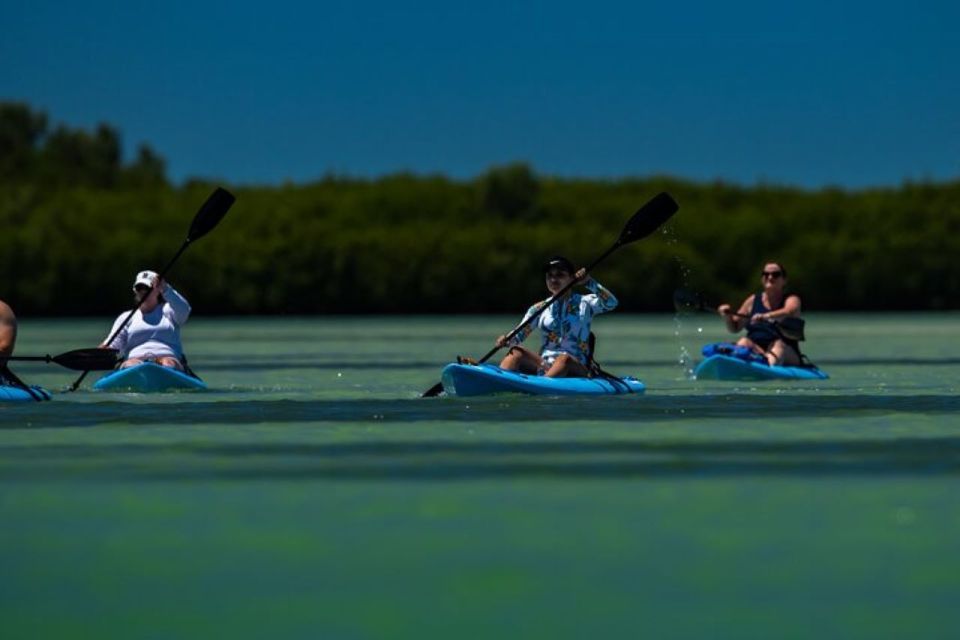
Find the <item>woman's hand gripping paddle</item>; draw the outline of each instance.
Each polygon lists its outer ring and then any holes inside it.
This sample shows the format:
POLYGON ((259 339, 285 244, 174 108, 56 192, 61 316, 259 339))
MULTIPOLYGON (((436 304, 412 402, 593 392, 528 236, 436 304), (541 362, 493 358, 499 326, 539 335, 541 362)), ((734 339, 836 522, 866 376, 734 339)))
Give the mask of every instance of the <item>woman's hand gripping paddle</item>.
MULTIPOLYGON (((621 247, 651 235, 676 213, 678 205, 669 194, 662 192, 641 207, 627 222, 615 243, 585 268, 585 275, 589 275, 592 270, 610 255, 621 247)), ((576 285, 578 281, 572 280, 569 284, 546 301, 541 307, 539 311, 517 326, 505 336, 507 342, 528 324, 532 322, 555 301, 560 298, 576 285)), ((421 397, 434 397, 443 391, 442 383, 439 382, 423 393, 421 397)), ((484 363, 501 348, 494 347, 477 362, 484 363)))

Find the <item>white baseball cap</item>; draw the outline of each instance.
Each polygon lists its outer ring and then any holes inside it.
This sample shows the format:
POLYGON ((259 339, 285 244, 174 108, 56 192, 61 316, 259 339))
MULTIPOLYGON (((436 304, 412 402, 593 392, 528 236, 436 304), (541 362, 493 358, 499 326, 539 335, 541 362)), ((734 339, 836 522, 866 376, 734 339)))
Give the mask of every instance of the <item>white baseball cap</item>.
POLYGON ((135 291, 138 285, 144 285, 148 287, 152 287, 154 278, 158 275, 156 272, 149 270, 143 270, 137 274, 133 287, 135 291))

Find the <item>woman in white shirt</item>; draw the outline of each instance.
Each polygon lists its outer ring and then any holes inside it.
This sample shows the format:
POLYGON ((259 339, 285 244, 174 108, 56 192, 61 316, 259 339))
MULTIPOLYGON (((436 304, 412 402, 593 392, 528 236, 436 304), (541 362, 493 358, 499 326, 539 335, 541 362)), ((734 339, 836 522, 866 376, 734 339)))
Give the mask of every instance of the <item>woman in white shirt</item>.
MULTIPOLYGON (((104 342, 101 347, 117 349, 125 359, 120 368, 126 368, 146 362, 150 362, 184 371, 183 350, 180 338, 180 328, 189 318, 191 308, 187 300, 168 283, 158 277, 154 271, 145 270, 138 273, 133 286, 136 300, 140 305, 128 323, 110 343, 104 342)), ((113 335, 122 324, 129 312, 125 312, 117 318, 109 335, 113 335)))

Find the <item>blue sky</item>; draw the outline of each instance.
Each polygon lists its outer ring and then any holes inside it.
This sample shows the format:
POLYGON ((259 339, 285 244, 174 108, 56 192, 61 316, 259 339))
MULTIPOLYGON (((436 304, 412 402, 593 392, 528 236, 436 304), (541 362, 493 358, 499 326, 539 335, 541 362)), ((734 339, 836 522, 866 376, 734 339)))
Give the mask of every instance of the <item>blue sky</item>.
POLYGON ((195 176, 258 184, 311 180, 330 172, 370 177, 401 171, 471 177, 494 165, 524 160, 544 174, 608 178, 668 174, 692 179, 854 188, 960 178, 960 2, 678 2, 658 4, 595 2, 479 3, 415 2, 106 2, 65 3, 34 0, 4 5, 0 25, 0 98, 26 101, 48 113, 53 121, 88 128, 104 120, 120 129, 128 151, 145 141, 166 158, 174 180, 195 176))

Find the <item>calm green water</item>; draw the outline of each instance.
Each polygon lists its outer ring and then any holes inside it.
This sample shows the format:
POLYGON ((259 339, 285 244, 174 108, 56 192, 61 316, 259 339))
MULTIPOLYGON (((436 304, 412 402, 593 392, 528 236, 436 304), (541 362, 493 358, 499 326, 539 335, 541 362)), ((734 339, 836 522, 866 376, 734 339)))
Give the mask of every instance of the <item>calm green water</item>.
MULTIPOLYGON (((81 391, 44 404, 0 405, 0 619, 4 637, 314 637, 457 636, 570 637, 654 634, 658 637, 954 637, 960 617, 960 314, 832 315, 809 318, 807 351, 833 378, 807 383, 700 383, 689 380, 681 361, 703 343, 724 338, 718 319, 614 316, 598 320, 598 357, 609 371, 636 374, 649 384, 647 396, 577 399, 513 397, 419 400, 417 395, 436 381, 442 364, 458 353, 481 356, 516 317, 193 320, 184 335, 193 366, 212 388, 210 392, 145 396, 81 391)), ((19 354, 55 353, 98 343, 110 323, 103 321, 23 321, 19 354)), ((21 366, 20 376, 54 390, 66 387, 74 375, 51 365, 21 366)))

